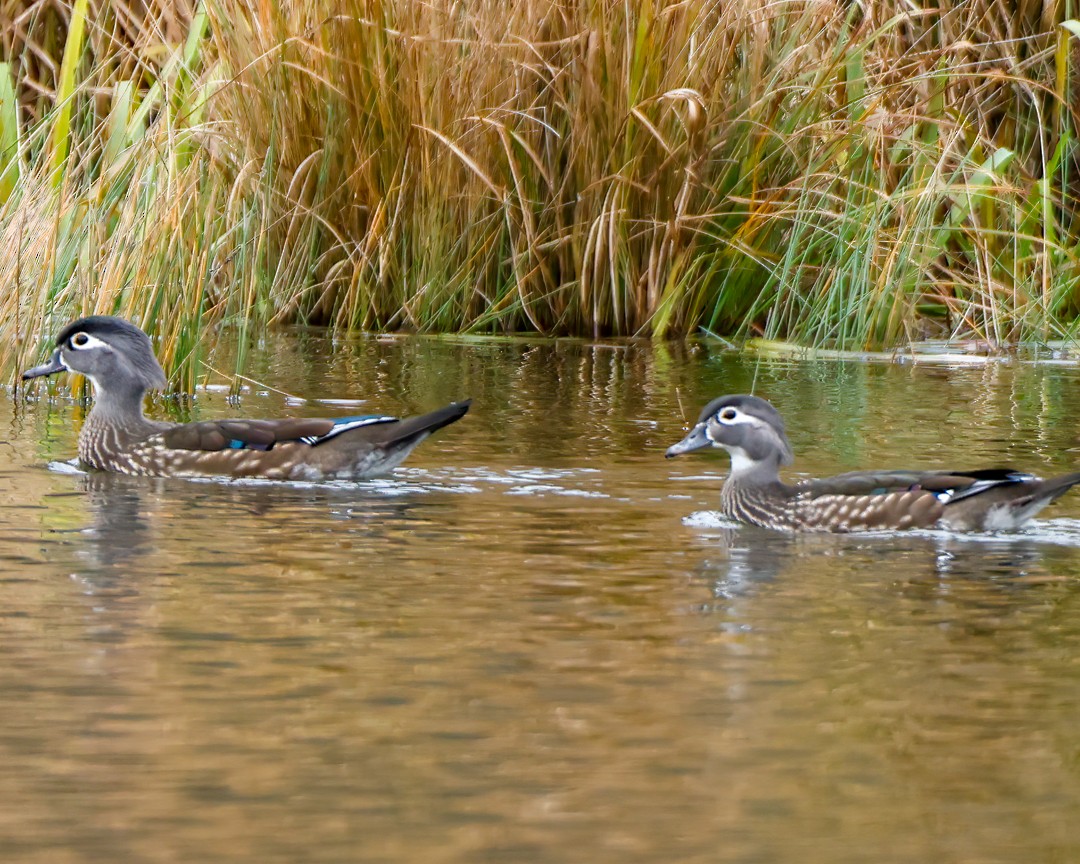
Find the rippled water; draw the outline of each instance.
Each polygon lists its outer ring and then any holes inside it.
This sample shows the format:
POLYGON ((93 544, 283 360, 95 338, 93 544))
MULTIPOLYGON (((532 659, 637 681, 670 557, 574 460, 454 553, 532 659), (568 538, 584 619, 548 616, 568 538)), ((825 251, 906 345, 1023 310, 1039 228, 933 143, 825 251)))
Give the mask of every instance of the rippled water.
POLYGON ((755 388, 785 412, 797 457, 795 475, 869 467, 1011 465, 1048 474, 1075 468, 1080 414, 1077 369, 1023 365, 959 368, 753 361, 702 347, 407 339, 334 343, 306 334, 278 337, 249 356, 251 377, 295 396, 343 401, 301 404, 257 385, 234 405, 220 392, 151 406, 158 417, 355 413, 355 399, 378 411, 414 412, 471 395, 473 413, 426 443, 392 478, 367 484, 308 486, 133 479, 56 470, 73 452, 81 408, 67 400, 0 401, 0 616, 0 858, 18 862, 789 862, 1080 861, 1080 494, 1065 499, 1022 535, 957 538, 941 534, 794 538, 730 526, 714 514, 726 462, 706 455, 661 458, 709 397, 755 388))

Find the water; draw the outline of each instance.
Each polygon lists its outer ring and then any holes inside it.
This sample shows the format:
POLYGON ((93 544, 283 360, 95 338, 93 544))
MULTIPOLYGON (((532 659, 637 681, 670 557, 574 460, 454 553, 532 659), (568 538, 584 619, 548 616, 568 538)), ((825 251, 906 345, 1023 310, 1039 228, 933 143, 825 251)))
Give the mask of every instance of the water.
POLYGON ((156 402, 153 413, 177 418, 290 413, 356 413, 358 399, 372 411, 414 412, 471 395, 474 412, 426 443, 391 479, 358 485, 231 484, 80 475, 56 466, 73 455, 80 407, 64 399, 0 403, 0 652, 0 859, 23 862, 620 862, 1046 862, 1080 860, 1080 494, 1064 499, 1021 535, 955 538, 940 534, 794 538, 728 525, 714 513, 725 460, 698 453, 667 462, 661 457, 711 396, 756 388, 787 415, 798 474, 824 474, 865 466, 1009 464, 1047 474, 1076 466, 1080 371, 1024 364, 962 369, 744 360, 702 347, 407 339, 334 344, 306 333, 261 345, 246 364, 257 384, 235 404, 213 390, 189 404, 156 402))

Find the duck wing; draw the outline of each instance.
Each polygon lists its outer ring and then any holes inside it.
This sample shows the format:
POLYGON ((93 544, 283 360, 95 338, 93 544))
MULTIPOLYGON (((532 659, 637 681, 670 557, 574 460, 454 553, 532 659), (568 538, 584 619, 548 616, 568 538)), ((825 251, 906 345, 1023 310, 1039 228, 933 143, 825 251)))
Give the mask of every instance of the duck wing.
POLYGON ((197 451, 246 450, 271 450, 277 444, 288 442, 317 446, 344 433, 367 427, 402 423, 397 418, 383 415, 367 415, 358 417, 334 418, 290 418, 263 420, 239 419, 206 420, 174 426, 161 434, 162 443, 169 449, 197 451))
POLYGON ((1008 468, 995 468, 970 471, 920 471, 912 470, 856 471, 825 478, 806 480, 795 485, 797 492, 812 498, 827 495, 887 495, 900 492, 924 490, 931 493, 942 503, 949 503, 984 492, 994 487, 1011 486, 1038 481, 1038 477, 1008 468))

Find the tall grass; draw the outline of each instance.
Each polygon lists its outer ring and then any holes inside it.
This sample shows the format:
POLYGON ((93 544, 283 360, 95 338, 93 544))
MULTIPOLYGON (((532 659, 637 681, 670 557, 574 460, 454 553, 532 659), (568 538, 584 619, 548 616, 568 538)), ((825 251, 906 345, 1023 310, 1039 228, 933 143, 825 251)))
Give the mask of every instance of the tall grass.
POLYGON ((220 321, 253 333, 267 325, 307 321, 342 328, 676 336, 703 329, 736 337, 755 334, 844 347, 895 344, 929 335, 984 340, 993 345, 1071 336, 1080 310, 1080 157, 1077 150, 1080 36, 1073 0, 965 0, 929 10, 898 0, 863 5, 815 0, 640 2, 504 0, 347 0, 335 3, 148 2, 138 7, 111 0, 0 5, 0 275, 6 287, 0 317, 10 368, 26 362, 67 318, 92 310, 128 315, 156 332, 177 386, 190 386, 205 336, 220 321))

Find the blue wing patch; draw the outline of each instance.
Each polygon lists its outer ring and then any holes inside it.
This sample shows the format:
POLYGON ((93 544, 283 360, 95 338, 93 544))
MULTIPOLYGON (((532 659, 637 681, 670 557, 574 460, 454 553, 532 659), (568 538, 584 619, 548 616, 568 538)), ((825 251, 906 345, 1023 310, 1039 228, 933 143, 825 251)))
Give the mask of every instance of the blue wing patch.
POLYGON ((229 449, 246 449, 263 451, 267 451, 271 449, 272 445, 247 442, 237 439, 230 439, 228 446, 229 449))

